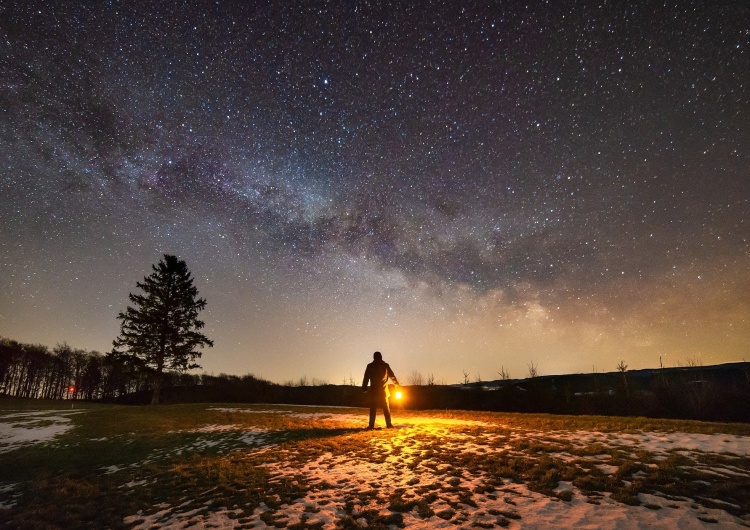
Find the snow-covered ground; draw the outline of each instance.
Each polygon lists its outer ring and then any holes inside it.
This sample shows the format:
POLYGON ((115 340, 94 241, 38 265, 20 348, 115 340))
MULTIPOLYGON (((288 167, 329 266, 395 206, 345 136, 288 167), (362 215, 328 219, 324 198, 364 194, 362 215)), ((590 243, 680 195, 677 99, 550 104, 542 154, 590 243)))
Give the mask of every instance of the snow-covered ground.
MULTIPOLYGON (((459 428, 484 425, 479 422, 422 417, 395 419, 395 431, 375 431, 369 441, 373 454, 391 454, 382 462, 356 455, 323 454, 299 467, 290 465, 281 452, 277 461, 267 463, 274 482, 304 474, 309 488, 308 494, 274 510, 263 504, 248 518, 242 518, 237 510, 216 511, 200 517, 196 510, 181 513, 167 506, 150 516, 138 515, 125 521, 138 523, 136 528, 146 529, 156 525, 177 528, 220 527, 267 528, 321 524, 323 528, 333 528, 350 512, 349 520, 364 528, 373 521, 373 511, 381 515, 374 520, 393 528, 403 527, 419 529, 442 528, 578 528, 605 529, 740 527, 750 526, 750 518, 739 518, 719 508, 705 508, 693 499, 642 493, 638 495, 641 505, 633 506, 614 501, 607 492, 593 500, 569 483, 559 482, 557 492, 569 490, 572 495, 569 501, 532 491, 525 485, 506 480, 503 488, 471 495, 472 504, 462 504, 467 492, 483 492, 488 477, 481 475, 457 474, 448 465, 441 475, 438 455, 436 468, 410 465, 414 455, 425 449, 419 439, 437 437, 447 449, 467 453, 483 453, 490 458, 486 445, 493 435, 486 436, 481 446, 469 435, 456 432, 459 428), (430 516, 421 516, 417 507, 394 518, 388 507, 396 492, 403 500, 424 498, 425 489, 435 488, 435 484, 448 484, 450 489, 429 497, 430 516)), ((683 454, 697 453, 750 456, 750 437, 721 434, 661 433, 538 432, 521 431, 511 435, 510 439, 557 441, 579 447, 599 444, 652 453, 655 460, 666 458, 676 448, 683 454)), ((287 415, 324 422, 348 423, 355 428, 364 428, 367 420, 360 414, 303 413, 288 411, 287 415)), ((717 480, 725 473, 748 473, 740 469, 718 468, 717 480)), ((568 454, 558 453, 557 458, 575 458, 568 454)), ((244 410, 249 413, 281 411, 244 410)), ((601 468, 608 471, 604 459, 601 468)))
POLYGON ((9 452, 23 446, 47 442, 66 432, 72 427, 71 416, 84 412, 72 410, 70 411, 36 411, 0 414, 0 453, 9 452))
MULTIPOLYGON (((615 501, 609 493, 584 492, 562 479, 551 494, 531 490, 526 482, 494 475, 487 471, 459 469, 446 462, 445 455, 475 455, 487 461, 523 452, 518 443, 560 445, 544 454, 558 461, 580 466, 582 449, 601 446, 601 454, 587 454, 586 459, 605 476, 618 473, 618 465, 606 448, 614 448, 635 460, 649 454, 651 467, 677 454, 694 463, 701 480, 707 482, 750 477, 746 460, 750 455, 750 437, 724 434, 641 432, 617 433, 519 430, 473 421, 420 417, 394 418, 395 429, 360 433, 368 420, 363 414, 344 409, 333 412, 302 412, 275 408, 266 410, 237 408, 212 408, 219 412, 273 413, 313 422, 319 429, 333 424, 351 429, 335 436, 340 440, 354 439, 365 448, 360 451, 325 451, 303 459, 293 457, 294 443, 268 449, 272 439, 261 429, 245 429, 239 433, 236 425, 213 424, 191 431, 219 436, 244 437, 247 447, 241 450, 265 455, 263 461, 271 477, 268 485, 304 476, 306 494, 287 504, 271 508, 264 504, 247 513, 236 507, 206 511, 187 502, 182 506, 156 505, 124 518, 124 523, 137 528, 275 528, 288 526, 333 528, 345 522, 347 528, 377 525, 394 528, 563 528, 608 529, 673 528, 685 529, 750 527, 750 515, 735 515, 747 509, 719 498, 707 499, 651 491, 637 493, 638 506, 615 501), (392 509, 395 501, 413 505, 412 509, 392 509)), ((71 412, 42 412, 0 416, 0 452, 7 452, 26 444, 49 441, 69 427, 71 412)), ((174 449, 178 452, 205 449, 205 445, 174 449)), ((136 482, 122 487, 139 487, 136 482)), ((115 468, 102 473, 118 473, 115 468)))

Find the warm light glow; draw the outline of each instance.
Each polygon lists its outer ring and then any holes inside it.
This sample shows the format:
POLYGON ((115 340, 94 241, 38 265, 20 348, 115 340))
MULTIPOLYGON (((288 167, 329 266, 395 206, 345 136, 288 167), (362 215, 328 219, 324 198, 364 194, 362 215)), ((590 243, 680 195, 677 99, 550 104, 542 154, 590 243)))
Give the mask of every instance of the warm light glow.
POLYGON ((401 399, 403 394, 402 393, 401 391, 396 391, 395 396, 396 399, 401 399))

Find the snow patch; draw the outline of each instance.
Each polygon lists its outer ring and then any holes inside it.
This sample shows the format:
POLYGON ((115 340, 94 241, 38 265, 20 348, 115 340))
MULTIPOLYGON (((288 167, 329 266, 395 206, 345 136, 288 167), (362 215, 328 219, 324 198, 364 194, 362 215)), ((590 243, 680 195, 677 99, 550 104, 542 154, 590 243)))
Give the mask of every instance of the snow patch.
POLYGON ((22 413, 0 414, 0 453, 5 453, 13 451, 21 447, 50 442, 59 436, 65 433, 73 427, 71 416, 83 413, 85 411, 31 411, 22 413))

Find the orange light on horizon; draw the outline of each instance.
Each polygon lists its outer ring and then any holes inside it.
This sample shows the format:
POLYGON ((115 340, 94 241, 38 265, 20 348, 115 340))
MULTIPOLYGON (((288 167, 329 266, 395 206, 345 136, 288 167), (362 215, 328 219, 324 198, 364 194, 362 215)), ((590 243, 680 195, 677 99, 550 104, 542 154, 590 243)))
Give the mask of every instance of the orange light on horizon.
POLYGON ((403 396, 402 392, 400 391, 396 391, 395 396, 396 399, 401 399, 403 396))

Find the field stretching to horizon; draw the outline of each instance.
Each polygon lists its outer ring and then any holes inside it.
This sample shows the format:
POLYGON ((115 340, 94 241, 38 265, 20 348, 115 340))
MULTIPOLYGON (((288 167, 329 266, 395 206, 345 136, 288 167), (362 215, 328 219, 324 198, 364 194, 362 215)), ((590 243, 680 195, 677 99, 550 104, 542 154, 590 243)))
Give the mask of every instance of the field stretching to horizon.
POLYGON ((394 429, 366 430, 366 409, 280 405, 200 404, 139 407, 0 399, 0 528, 500 528, 641 528, 645 527, 718 528, 750 527, 750 425, 633 418, 437 411, 394 411, 394 429))

